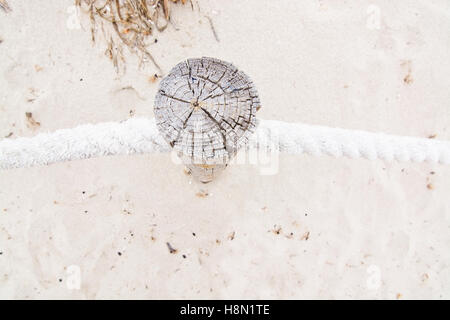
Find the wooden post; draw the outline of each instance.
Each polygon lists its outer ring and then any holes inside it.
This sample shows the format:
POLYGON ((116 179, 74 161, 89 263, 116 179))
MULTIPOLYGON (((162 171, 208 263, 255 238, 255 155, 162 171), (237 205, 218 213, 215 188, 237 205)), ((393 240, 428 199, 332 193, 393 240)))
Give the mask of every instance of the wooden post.
POLYGON ((260 100, 252 82, 247 75, 229 63, 213 58, 203 57, 184 61, 176 65, 161 82, 156 96, 154 109, 157 126, 164 139, 172 146, 194 177, 203 182, 209 182, 221 171, 226 167, 231 158, 235 156, 239 148, 246 144, 257 125, 255 114, 260 108, 260 100))

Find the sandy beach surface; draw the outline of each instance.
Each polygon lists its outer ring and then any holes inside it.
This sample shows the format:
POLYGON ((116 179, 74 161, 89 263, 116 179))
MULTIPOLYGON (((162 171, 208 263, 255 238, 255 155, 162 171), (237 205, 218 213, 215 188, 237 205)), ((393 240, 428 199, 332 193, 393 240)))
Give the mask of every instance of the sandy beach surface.
MULTIPOLYGON (((198 299, 295 299, 302 298, 383 299, 450 298, 450 166, 324 157, 279 155, 275 171, 268 174, 255 164, 232 164, 216 181, 205 185, 196 182, 165 154, 109 157, 61 163, 48 166, 0 171, 0 298, 125 299, 198 299)), ((164 74, 185 58, 208 56, 231 62, 251 76, 259 92, 263 107, 257 115, 261 118, 450 140, 450 3, 446 1, 284 1, 192 0, 192 5, 172 5, 170 25, 149 48, 164 74)), ((153 117, 153 103, 160 79, 151 81, 157 70, 151 63, 139 69, 137 58, 126 51, 126 73, 118 75, 105 53, 105 41, 91 42, 89 19, 77 15, 73 0, 8 0, 12 12, 0 11, 0 139, 12 139, 89 123, 124 120, 133 117, 153 117)))

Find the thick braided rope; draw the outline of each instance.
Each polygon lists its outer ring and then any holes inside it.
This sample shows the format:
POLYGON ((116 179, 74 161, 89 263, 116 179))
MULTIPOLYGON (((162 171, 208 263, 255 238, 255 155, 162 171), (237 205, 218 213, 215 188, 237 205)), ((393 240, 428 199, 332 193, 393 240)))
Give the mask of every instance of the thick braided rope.
MULTIPOLYGON (((297 154, 305 153, 315 155, 346 156, 352 158, 382 159, 389 161, 395 160, 402 161, 426 161, 450 164, 450 142, 431 139, 398 136, 360 131, 284 122, 271 120, 261 120, 255 134, 251 138, 248 144, 248 148, 258 148, 264 150, 297 154)), ((134 118, 119 123, 115 122, 82 125, 72 129, 63 129, 50 133, 42 133, 30 138, 0 139, 0 169, 6 169, 51 164, 51 163, 109 155, 120 155, 138 153, 146 153, 169 152, 171 149, 158 132, 154 119, 134 118)))
POLYGON ((391 135, 382 133, 375 133, 358 130, 353 130, 295 123, 289 123, 272 120, 263 120, 259 125, 257 133, 249 144, 253 147, 272 149, 287 153, 296 154, 305 153, 316 156, 325 154, 336 157, 343 156, 351 158, 381 159, 388 161, 406 161, 421 162, 426 161, 434 163, 450 164, 450 141, 391 135))

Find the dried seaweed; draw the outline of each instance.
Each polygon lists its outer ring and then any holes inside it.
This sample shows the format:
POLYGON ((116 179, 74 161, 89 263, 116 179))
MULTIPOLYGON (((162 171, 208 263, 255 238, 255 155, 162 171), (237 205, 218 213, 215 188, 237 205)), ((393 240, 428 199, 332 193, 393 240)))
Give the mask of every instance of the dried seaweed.
POLYGON ((12 10, 7 1, 5 0, 0 0, 0 8, 1 8, 7 13, 11 11, 12 11, 12 10))
POLYGON ((25 114, 27 122, 27 127, 33 129, 40 126, 40 122, 38 122, 33 118, 33 114, 30 112, 26 112, 25 114))
POLYGON ((91 27, 91 38, 94 43, 96 40, 96 35, 99 27, 107 42, 107 48, 105 53, 112 61, 117 73, 121 71, 125 71, 125 60, 123 52, 123 45, 129 48, 130 51, 138 56, 139 60, 139 65, 142 66, 149 61, 157 68, 160 74, 162 74, 162 70, 148 49, 151 44, 158 42, 154 36, 154 30, 161 32, 167 28, 170 20, 170 7, 172 3, 180 3, 185 4, 188 0, 79 0, 75 0, 75 5, 79 6, 85 14, 89 16, 91 27))

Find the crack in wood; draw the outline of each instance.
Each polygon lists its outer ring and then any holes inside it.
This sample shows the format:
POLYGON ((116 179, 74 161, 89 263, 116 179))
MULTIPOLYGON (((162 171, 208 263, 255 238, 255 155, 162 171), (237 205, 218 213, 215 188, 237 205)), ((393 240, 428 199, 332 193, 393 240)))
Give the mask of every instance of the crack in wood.
POLYGON ((253 112, 260 107, 259 98, 251 80, 242 72, 229 63, 212 58, 203 58, 199 59, 189 59, 177 65, 162 82, 156 97, 154 110, 158 127, 162 135, 179 155, 193 173, 202 181, 210 181, 214 175, 226 167, 227 163, 237 152, 240 147, 245 144, 257 123, 253 112))

